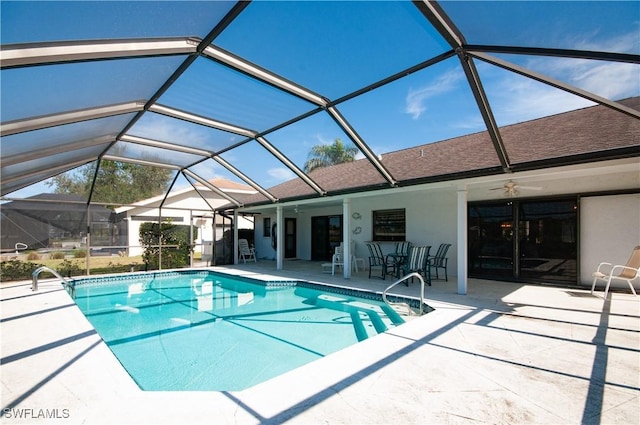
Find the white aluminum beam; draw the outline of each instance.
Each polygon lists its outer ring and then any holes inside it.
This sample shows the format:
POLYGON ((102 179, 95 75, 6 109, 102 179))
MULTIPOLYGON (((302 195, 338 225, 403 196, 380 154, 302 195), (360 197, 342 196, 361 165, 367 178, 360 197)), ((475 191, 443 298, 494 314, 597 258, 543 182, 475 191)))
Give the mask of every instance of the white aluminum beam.
POLYGON ((10 176, 7 176, 5 172, 2 173, 2 184, 7 184, 41 174, 48 172, 50 177, 59 173, 88 163, 93 161, 93 158, 88 158, 58 165, 56 166, 52 166, 48 165, 29 169, 22 173, 10 176))
POLYGON ((164 115, 198 124, 221 130, 253 138, 258 134, 254 131, 230 124, 182 111, 158 104, 153 104, 147 110, 164 115))
POLYGON ((395 186, 397 182, 386 168, 356 132, 336 108, 332 106, 326 109, 328 112, 367 158, 383 177, 387 180, 390 185, 395 186))
POLYGON ((165 142, 136 136, 124 135, 118 139, 121 141, 133 143, 162 149, 197 155, 207 157, 211 157, 214 153, 209 151, 165 142))
POLYGON ((328 101, 321 96, 275 74, 248 62, 232 54, 214 46, 209 46, 204 49, 203 53, 208 56, 229 66, 235 69, 250 75, 260 80, 306 100, 323 108, 327 106, 328 101))
POLYGON ((119 139, 122 141, 169 150, 191 154, 193 154, 211 158, 244 181, 273 202, 277 202, 277 199, 254 181, 222 158, 216 155, 211 151, 183 146, 165 142, 128 135, 124 135, 119 139))
POLYGON ((150 166, 175 170, 180 170, 181 168, 180 166, 169 164, 161 163, 145 160, 124 157, 113 155, 105 155, 101 158, 104 160, 107 160, 119 162, 135 164, 140 165, 150 166))
POLYGON ((54 145, 46 147, 42 147, 35 150, 8 155, 3 152, 2 159, 2 166, 8 166, 20 163, 38 159, 64 152, 81 149, 94 146, 107 145, 115 140, 115 135, 108 136, 103 136, 90 139, 73 142, 60 145, 54 145))
POLYGON ((279 200, 271 194, 254 181, 218 155, 217 155, 213 157, 213 159, 228 170, 240 178, 251 186, 263 195, 274 203, 279 200))
POLYGON ((256 140, 266 149, 296 174, 300 178, 311 187, 320 195, 324 195, 327 193, 311 179, 301 170, 283 154, 279 151, 265 139, 262 137, 257 137, 256 140))
POLYGON ((183 174, 187 175, 192 178, 196 180, 206 187, 229 201, 238 207, 242 207, 244 205, 238 201, 224 192, 220 189, 213 185, 205 179, 187 169, 182 170, 183 174))
POLYGON ((172 38, 170 39, 155 39, 104 41, 105 40, 88 41, 44 43, 4 46, 0 52, 0 68, 5 68, 32 65, 38 65, 76 61, 148 56, 186 54, 195 53, 200 40, 187 38, 172 38))
POLYGON ((146 102, 139 101, 85 109, 42 116, 21 120, 9 121, 0 125, 0 136, 6 136, 19 133, 47 128, 67 124, 118 115, 129 113, 142 111, 146 102))

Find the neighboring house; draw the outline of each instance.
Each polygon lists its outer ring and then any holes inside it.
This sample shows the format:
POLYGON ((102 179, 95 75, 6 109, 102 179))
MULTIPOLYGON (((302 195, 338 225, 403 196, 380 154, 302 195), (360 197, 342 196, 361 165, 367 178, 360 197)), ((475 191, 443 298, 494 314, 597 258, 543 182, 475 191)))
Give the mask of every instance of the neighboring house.
MULTIPOLYGON (((196 250, 210 256, 210 242, 221 239, 226 226, 230 226, 230 218, 225 218, 218 213, 215 218, 215 226, 213 226, 213 215, 212 210, 228 203, 228 200, 204 186, 197 184, 197 191, 192 187, 185 188, 171 191, 167 196, 163 195, 140 201, 131 206, 116 209, 117 214, 124 215, 124 220, 128 220, 128 234, 127 239, 129 248, 128 255, 133 256, 141 255, 143 251, 139 241, 140 225, 145 222, 158 222, 159 218, 158 208, 161 206, 160 220, 171 220, 172 224, 187 225, 191 223, 198 228, 197 235, 193 235, 196 250)), ((227 180, 219 178, 208 181, 214 186, 230 196, 248 196, 256 192, 252 187, 227 180)), ((238 222, 238 229, 253 229, 253 219, 240 216, 238 222)))
MULTIPOLYGON (((556 283, 564 285, 590 285, 592 273, 601 260, 625 264, 634 246, 640 245, 640 122, 603 106, 596 106, 499 128, 513 166, 507 173, 502 168, 488 134, 483 132, 381 155, 381 162, 398 181, 391 187, 366 159, 315 170, 309 177, 327 192, 320 197, 299 177, 268 189, 279 201, 271 204, 258 195, 244 197, 237 211, 260 214, 256 222, 256 248, 263 256, 276 258, 281 269, 285 258, 326 261, 331 257, 332 248, 347 237, 355 242, 356 256, 367 258, 366 241, 381 241, 387 250, 393 249, 393 240, 405 239, 417 244, 432 245, 432 255, 441 243, 452 243, 449 253, 449 277, 457 275, 461 294, 466 292, 467 277, 502 279, 512 281, 556 283), (283 229, 275 235, 274 223, 281 223, 283 229), (278 235, 285 243, 274 243, 278 235)), ((629 108, 640 111, 640 97, 620 101, 629 108)))

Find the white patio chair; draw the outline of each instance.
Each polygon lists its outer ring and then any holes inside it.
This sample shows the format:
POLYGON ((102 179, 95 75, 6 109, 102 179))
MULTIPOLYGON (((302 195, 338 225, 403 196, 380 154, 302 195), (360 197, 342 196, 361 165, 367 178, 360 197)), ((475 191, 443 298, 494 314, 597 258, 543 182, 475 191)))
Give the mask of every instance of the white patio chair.
POLYGON ((597 269, 593 274, 594 279, 591 290, 591 294, 593 294, 598 280, 602 280, 606 282, 604 293, 604 299, 606 299, 610 286, 612 280, 621 280, 627 282, 633 294, 637 296, 636 292, 633 286, 632 281, 640 276, 640 246, 636 246, 633 250, 631 256, 626 264, 627 265, 613 265, 612 263, 604 262, 600 263, 597 269))
POLYGON ((239 239, 238 242, 239 253, 240 257, 244 262, 246 264, 247 259, 257 262, 256 256, 254 248, 249 247, 248 241, 245 239, 239 239))
MULTIPOLYGON (((344 246, 342 241, 339 246, 336 246, 334 253, 332 257, 332 261, 331 266, 332 274, 336 274, 335 273, 336 268, 340 268, 344 267, 344 256, 343 254, 344 250, 344 246)), ((357 272, 359 271, 358 264, 358 259, 356 258, 354 253, 355 249, 355 245, 353 241, 351 243, 351 252, 350 256, 351 260, 351 266, 353 271, 357 272)), ((359 260, 363 261, 362 259, 359 260)))

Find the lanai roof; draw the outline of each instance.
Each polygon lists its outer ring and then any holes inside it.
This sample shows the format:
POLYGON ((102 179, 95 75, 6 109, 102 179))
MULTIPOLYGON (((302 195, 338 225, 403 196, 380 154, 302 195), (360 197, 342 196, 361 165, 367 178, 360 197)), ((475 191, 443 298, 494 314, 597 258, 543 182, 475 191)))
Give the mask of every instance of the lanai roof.
MULTIPOLYGON (((426 179, 449 179, 452 174, 473 176, 638 155, 640 41, 637 3, 624 1, 550 2, 418 1, 278 2, 170 1, 112 2, 1 2, 1 196, 19 197, 36 184, 83 165, 98 168, 109 160, 171 169, 174 177, 170 188, 207 183, 217 177, 252 186, 259 194, 252 202, 277 202, 293 193, 298 197, 321 197, 337 191, 355 191, 373 187, 395 187, 426 179), (337 138, 354 143, 360 151, 350 179, 336 179, 336 167, 307 174, 302 170, 310 146, 337 138), (585 146, 581 138, 588 136, 599 143, 585 146), (630 138, 613 136, 626 128, 630 138), (473 147, 474 158, 463 155, 473 147)), ((239 206, 243 202, 230 196, 230 201, 239 206)))

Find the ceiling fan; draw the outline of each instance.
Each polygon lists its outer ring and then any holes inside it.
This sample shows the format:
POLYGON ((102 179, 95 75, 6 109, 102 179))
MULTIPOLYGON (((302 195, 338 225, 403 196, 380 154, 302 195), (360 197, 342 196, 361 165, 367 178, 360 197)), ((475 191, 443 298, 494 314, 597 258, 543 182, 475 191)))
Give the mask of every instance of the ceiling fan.
POLYGON ((503 190, 505 196, 513 196, 518 195, 520 190, 542 190, 542 187, 536 186, 526 186, 520 185, 515 182, 511 180, 500 187, 492 188, 489 190, 503 190))

